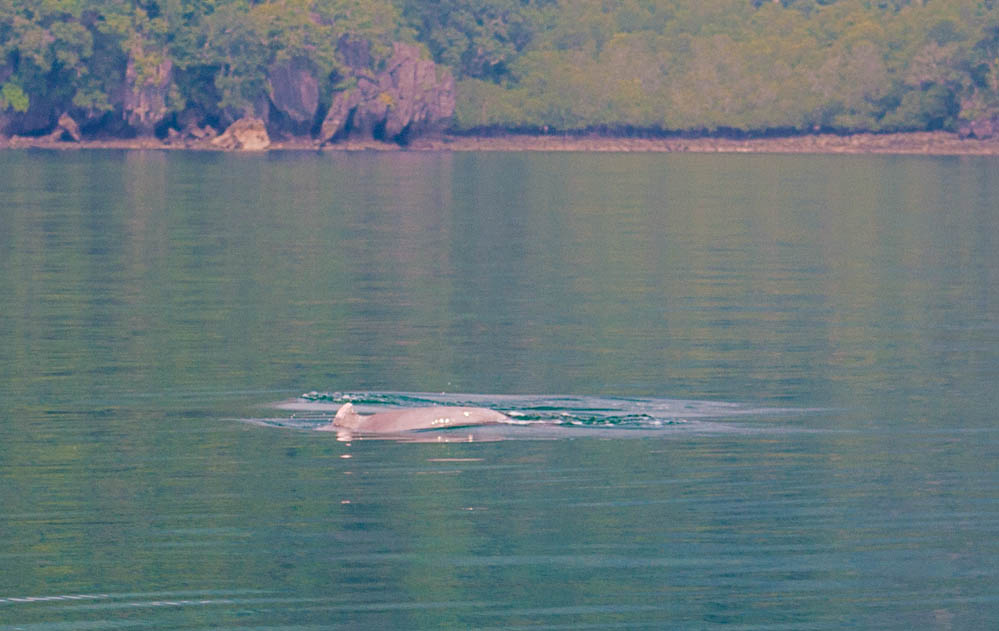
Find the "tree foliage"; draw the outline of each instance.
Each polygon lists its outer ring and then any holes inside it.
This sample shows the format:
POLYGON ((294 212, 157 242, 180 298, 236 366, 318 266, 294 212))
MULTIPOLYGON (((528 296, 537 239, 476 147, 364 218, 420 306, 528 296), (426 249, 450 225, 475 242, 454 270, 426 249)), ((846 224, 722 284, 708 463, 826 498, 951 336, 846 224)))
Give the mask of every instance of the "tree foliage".
POLYGON ((961 121, 999 113, 999 3, 992 0, 471 0, 0 0, 0 112, 22 116, 26 128, 53 120, 53 112, 73 110, 90 119, 122 110, 122 92, 169 81, 167 107, 225 120, 258 110, 267 98, 268 70, 280 63, 304 64, 320 79, 323 102, 344 86, 344 61, 338 45, 345 35, 369 42, 374 65, 387 58, 394 40, 418 41, 459 79, 456 129, 517 128, 564 130, 882 130, 953 129, 961 121))
POLYGON ((168 78, 169 106, 177 111, 192 108, 225 121, 250 112, 267 96, 267 69, 274 63, 297 59, 306 61, 323 81, 327 93, 340 81, 337 41, 346 33, 369 40, 374 53, 386 57, 393 41, 406 37, 399 14, 388 0, 0 0, 0 108, 16 111, 40 110, 37 118, 51 120, 51 111, 77 109, 85 118, 121 107, 123 90, 138 90, 168 78))
MULTIPOLYGON (((953 128, 959 120, 999 112, 999 10, 994 2, 979 0, 784 0, 777 2, 670 0, 561 0, 547 10, 545 24, 514 57, 505 59, 502 75, 463 73, 459 88, 458 128, 513 127, 566 130, 596 128, 683 130, 797 130, 882 131, 953 128)), ((447 61, 464 43, 451 50, 436 50, 439 59, 447 61)))

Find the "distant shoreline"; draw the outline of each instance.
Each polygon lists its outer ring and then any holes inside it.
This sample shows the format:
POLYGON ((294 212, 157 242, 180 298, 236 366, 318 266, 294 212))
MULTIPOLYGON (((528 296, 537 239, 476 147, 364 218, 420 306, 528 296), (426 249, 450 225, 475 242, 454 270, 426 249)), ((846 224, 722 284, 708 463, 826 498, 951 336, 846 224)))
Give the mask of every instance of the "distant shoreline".
MULTIPOLYGON (((951 132, 908 132, 888 134, 861 133, 846 135, 825 134, 765 137, 738 139, 722 137, 679 137, 645 138, 587 135, 541 135, 511 134, 492 136, 445 135, 437 138, 420 138, 403 148, 396 144, 375 141, 352 140, 330 144, 320 147, 308 140, 274 141, 266 151, 444 151, 461 152, 484 151, 607 152, 650 152, 812 154, 972 155, 999 155, 999 138, 981 140, 961 137, 951 132)), ((77 142, 54 140, 47 137, 33 138, 0 138, 0 149, 30 148, 64 150, 93 149, 223 151, 207 141, 166 143, 154 138, 87 140, 77 142)))

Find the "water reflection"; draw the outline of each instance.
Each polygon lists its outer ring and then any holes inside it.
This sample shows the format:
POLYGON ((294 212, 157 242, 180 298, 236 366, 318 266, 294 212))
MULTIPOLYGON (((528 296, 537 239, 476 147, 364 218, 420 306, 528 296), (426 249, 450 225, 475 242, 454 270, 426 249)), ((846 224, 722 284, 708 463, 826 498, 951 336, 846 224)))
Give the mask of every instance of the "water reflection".
MULTIPOLYGON (((337 624, 361 628, 700 628, 710 623, 759 628, 986 628, 996 614, 996 537, 998 336, 995 160, 944 158, 510 154, 295 154, 253 155, 8 151, 0 153, 0 446, 0 623, 21 627, 317 628, 337 624), (669 440, 584 433, 608 428, 572 425, 555 439, 445 444, 343 443, 310 429, 318 418, 278 416, 268 404, 313 390, 398 396, 400 392, 488 393, 488 405, 523 408, 540 393, 568 393, 534 412, 560 415, 582 400, 699 402, 756 411, 721 423, 720 431, 674 431, 669 440), (798 410, 789 416, 760 412, 775 408, 798 410)), ((665 431, 694 425, 688 408, 665 431)))

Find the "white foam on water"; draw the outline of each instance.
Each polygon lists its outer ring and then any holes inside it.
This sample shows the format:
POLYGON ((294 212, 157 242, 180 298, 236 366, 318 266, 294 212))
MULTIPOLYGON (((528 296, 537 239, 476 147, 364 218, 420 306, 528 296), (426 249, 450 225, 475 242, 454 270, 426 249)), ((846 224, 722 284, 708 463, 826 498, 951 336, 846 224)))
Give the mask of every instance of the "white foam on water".
MULTIPOLYGON (((752 431, 751 422, 815 413, 822 410, 761 406, 735 402, 661 398, 572 395, 510 395, 455 393, 391 392, 325 392, 311 391, 298 397, 269 404, 272 408, 293 412, 290 418, 255 418, 238 420, 262 426, 304 430, 312 430, 328 424, 340 406, 350 401, 363 415, 392 409, 436 405, 475 406, 495 409, 512 417, 507 423, 460 429, 463 440, 555 439, 590 436, 632 438, 673 435, 677 433, 734 432, 752 431)), ((387 438, 421 442, 454 442, 457 430, 427 430, 392 436, 369 435, 362 438, 387 438)))

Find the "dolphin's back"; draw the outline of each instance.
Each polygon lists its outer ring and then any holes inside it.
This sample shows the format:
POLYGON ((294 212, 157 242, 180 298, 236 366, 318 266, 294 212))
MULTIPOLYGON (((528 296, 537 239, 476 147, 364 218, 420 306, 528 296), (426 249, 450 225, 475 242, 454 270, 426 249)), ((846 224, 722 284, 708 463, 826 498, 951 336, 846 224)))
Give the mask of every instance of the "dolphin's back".
POLYGON ((474 407, 434 406, 430 407, 411 408, 382 412, 366 417, 362 417, 356 428, 360 432, 392 433, 426 429, 442 429, 446 428, 499 423, 510 420, 507 416, 499 412, 485 408, 474 407))

